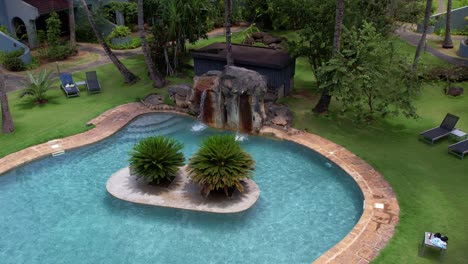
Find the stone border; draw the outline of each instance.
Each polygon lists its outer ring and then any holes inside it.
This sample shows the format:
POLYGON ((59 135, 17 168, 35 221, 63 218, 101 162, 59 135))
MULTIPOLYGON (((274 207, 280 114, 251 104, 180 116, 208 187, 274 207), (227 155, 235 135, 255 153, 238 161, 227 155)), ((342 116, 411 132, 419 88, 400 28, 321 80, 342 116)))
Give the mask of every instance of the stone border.
MULTIPOLYGON (((395 195, 391 187, 380 174, 367 163, 346 149, 330 141, 313 134, 300 131, 293 133, 288 133, 272 127, 264 127, 260 132, 265 135, 273 135, 281 139, 289 140, 307 147, 326 157, 346 171, 357 183, 362 190, 365 201, 365 206, 361 218, 347 236, 317 259, 314 263, 320 264, 325 263, 356 263, 361 264, 368 263, 375 258, 388 242, 393 235, 398 222, 400 209, 395 195)), ((139 103, 128 103, 107 111, 88 123, 96 127, 83 133, 33 146, 6 156, 0 160, 0 176, 8 171, 37 159, 94 143, 110 136, 118 131, 137 116, 148 113, 159 112, 170 112, 180 114, 185 114, 176 108, 163 106, 156 109, 150 109, 139 103)))
POLYGON ((187 166, 180 167, 179 173, 168 187, 151 186, 141 179, 137 180, 136 176, 130 174, 129 166, 114 173, 108 180, 106 184, 106 189, 110 194, 119 199, 130 202, 155 206, 164 207, 223 214, 234 213, 238 213, 247 210, 255 204, 259 197, 260 191, 256 183, 249 179, 243 179, 244 192, 235 191, 229 199, 224 194, 218 195, 213 194, 208 197, 201 196, 199 186, 188 177, 187 166))

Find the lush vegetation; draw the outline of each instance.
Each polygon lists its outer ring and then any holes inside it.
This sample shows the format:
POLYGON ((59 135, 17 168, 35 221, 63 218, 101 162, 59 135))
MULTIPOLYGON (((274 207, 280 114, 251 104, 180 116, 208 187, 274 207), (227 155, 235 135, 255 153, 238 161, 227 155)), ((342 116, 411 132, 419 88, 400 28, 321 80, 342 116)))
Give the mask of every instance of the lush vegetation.
POLYGON ((46 92, 51 88, 51 84, 50 73, 45 68, 35 77, 31 72, 27 72, 29 83, 27 87, 21 92, 20 97, 27 95, 32 96, 34 104, 43 104, 47 103, 46 92))
POLYGON ((147 182, 153 184, 159 184, 165 182, 170 182, 175 178, 180 166, 183 166, 185 158, 182 152, 183 144, 174 139, 163 136, 158 136, 156 137, 149 137, 138 142, 129 154, 130 156, 130 171, 138 178, 142 178, 147 182))
POLYGON ((0 64, 7 69, 11 71, 21 71, 26 69, 26 66, 20 58, 20 56, 24 54, 24 49, 22 48, 8 53, 1 51, 0 52, 0 64))
POLYGON ((255 162, 249 153, 242 149, 239 142, 236 141, 234 135, 215 135, 204 139, 199 149, 191 158, 189 162, 188 169, 193 181, 199 184, 202 193, 207 197, 213 191, 223 191, 227 196, 235 190, 243 191, 242 180, 246 178, 252 178, 254 169, 255 162))

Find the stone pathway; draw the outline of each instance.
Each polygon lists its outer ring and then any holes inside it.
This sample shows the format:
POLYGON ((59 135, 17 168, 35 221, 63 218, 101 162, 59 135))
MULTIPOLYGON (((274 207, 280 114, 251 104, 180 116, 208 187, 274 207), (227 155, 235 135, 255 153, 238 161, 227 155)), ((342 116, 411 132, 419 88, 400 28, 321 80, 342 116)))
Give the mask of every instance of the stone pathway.
MULTIPOLYGON (((316 135, 297 130, 285 131, 270 127, 264 127, 260 132, 265 135, 273 135, 279 138, 292 141, 312 149, 325 156, 346 171, 357 183, 361 189, 365 200, 363 214, 358 222, 346 237, 313 263, 334 263, 359 264, 368 263, 375 258, 386 245, 393 235, 398 222, 400 209, 395 195, 391 187, 379 173, 363 160, 343 147, 316 135)), ((87 123, 96 127, 83 133, 60 139, 52 140, 48 142, 27 148, 0 159, 0 175, 8 171, 37 159, 57 154, 76 148, 91 144, 111 136, 136 117, 142 114, 154 112, 171 112, 182 114, 178 109, 162 105, 159 110, 150 109, 139 103, 129 103, 109 110, 87 123)))

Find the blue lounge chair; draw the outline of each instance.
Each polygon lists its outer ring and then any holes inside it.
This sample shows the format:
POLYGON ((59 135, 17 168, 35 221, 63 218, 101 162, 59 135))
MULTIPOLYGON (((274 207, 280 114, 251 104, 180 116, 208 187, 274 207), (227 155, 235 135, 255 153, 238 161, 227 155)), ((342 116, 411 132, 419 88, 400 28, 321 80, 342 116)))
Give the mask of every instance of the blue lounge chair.
POLYGON ((467 139, 451 145, 449 146, 448 151, 449 153, 457 156, 461 159, 463 159, 465 154, 467 154, 468 152, 468 139, 467 139))
POLYGON ((101 92, 101 88, 98 78, 97 80, 97 76, 96 71, 92 71, 90 72, 86 72, 86 81, 87 89, 88 93, 97 93, 101 92))
POLYGON ((61 87, 64 91, 67 97, 72 97, 79 96, 80 91, 79 90, 76 84, 73 80, 72 75, 69 73, 61 73, 60 75, 61 83, 61 87))
POLYGON ((422 140, 428 143, 433 144, 438 140, 448 136, 455 128, 455 126, 459 119, 460 118, 456 116, 449 113, 445 116, 445 117, 440 126, 420 133, 420 140, 422 140))

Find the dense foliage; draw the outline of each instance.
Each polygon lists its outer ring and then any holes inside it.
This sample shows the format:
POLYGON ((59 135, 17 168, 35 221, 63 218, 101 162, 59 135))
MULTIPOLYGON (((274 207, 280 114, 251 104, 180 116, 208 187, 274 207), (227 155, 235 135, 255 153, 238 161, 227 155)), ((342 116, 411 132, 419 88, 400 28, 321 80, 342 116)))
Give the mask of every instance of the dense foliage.
POLYGON ((233 135, 216 135, 204 139, 198 151, 191 158, 188 166, 189 172, 194 182, 198 183, 201 187, 201 192, 207 196, 211 191, 222 190, 228 195, 229 190, 233 188, 243 192, 242 178, 252 178, 254 169, 255 162, 249 153, 243 150, 233 135))
POLYGON ((108 38, 110 39, 115 38, 119 38, 126 37, 130 36, 131 32, 131 31, 128 27, 120 25, 119 26, 115 26, 112 31, 109 35, 108 38))
POLYGON ((364 23, 360 29, 353 28, 345 32, 342 50, 334 57, 322 65, 318 70, 318 76, 322 89, 328 88, 338 101, 342 101, 342 110, 352 112, 356 121, 373 121, 375 113, 381 116, 403 114, 408 117, 416 117, 415 108, 412 103, 413 96, 418 93, 418 85, 410 85, 409 79, 410 65, 407 60, 395 54, 391 42, 378 32, 372 24, 364 23))
POLYGON ((183 145, 174 139, 163 136, 159 136, 155 137, 149 137, 140 141, 135 145, 130 153, 130 167, 131 173, 135 175, 138 178, 142 178, 149 183, 156 184, 166 181, 172 181, 178 171, 180 166, 184 165, 184 156, 182 152, 183 145))
POLYGON ((24 49, 22 48, 8 53, 1 51, 0 52, 0 64, 7 69, 11 71, 20 71, 25 70, 26 66, 20 58, 20 56, 24 54, 24 49))
MULTIPOLYGON (((49 17, 46 21, 47 26, 46 33, 47 47, 43 48, 44 49, 38 51, 39 56, 44 59, 47 59, 52 61, 63 60, 76 53, 76 47, 72 46, 67 42, 63 42, 60 38, 61 32, 61 26, 62 24, 57 13, 56 12, 52 12, 49 17)), ((38 35, 39 45, 44 41, 44 33, 39 31, 38 35)))
POLYGON ((117 23, 115 16, 115 11, 118 11, 123 13, 125 25, 132 27, 133 26, 137 24, 137 4, 133 2, 122 2, 114 1, 105 5, 101 8, 100 13, 102 13, 104 17, 114 23, 117 23))
POLYGON ((187 54, 186 43, 195 43, 198 39, 207 37, 208 26, 206 22, 209 18, 211 13, 211 2, 208 0, 193 0, 189 1, 179 0, 166 0, 162 1, 156 0, 148 0, 144 2, 144 16, 152 27, 153 38, 148 39, 151 49, 153 60, 160 72, 166 75, 173 75, 179 71, 182 57, 187 54))
POLYGON ((21 92, 20 97, 27 95, 33 96, 33 102, 39 104, 43 104, 48 102, 45 96, 46 92, 50 89, 51 85, 51 81, 50 76, 51 72, 49 72, 45 68, 35 77, 31 72, 27 71, 28 79, 29 83, 25 89, 21 92))

